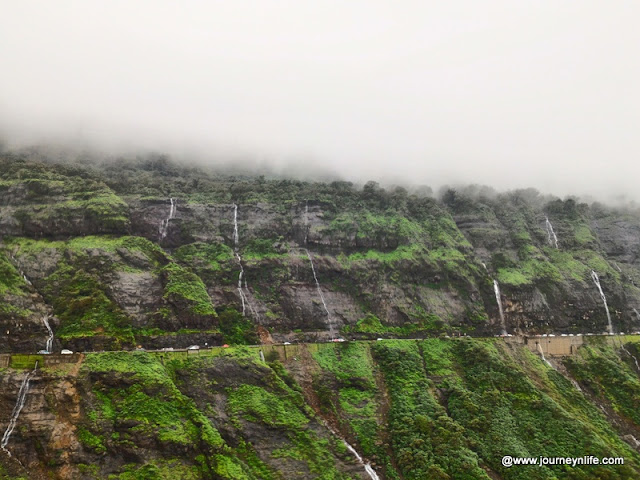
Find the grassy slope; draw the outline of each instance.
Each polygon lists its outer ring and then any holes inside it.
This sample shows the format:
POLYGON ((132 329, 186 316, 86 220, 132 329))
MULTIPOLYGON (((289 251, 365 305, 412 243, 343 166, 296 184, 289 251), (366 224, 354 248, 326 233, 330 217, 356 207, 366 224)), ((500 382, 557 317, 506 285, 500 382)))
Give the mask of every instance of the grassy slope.
MULTIPOLYGON (((640 455, 621 440, 621 434, 593 401, 607 405, 631 426, 640 426, 636 408, 640 397, 640 380, 631 359, 616 346, 592 343, 564 363, 583 388, 579 392, 568 379, 522 347, 510 346, 498 340, 464 339, 391 340, 369 343, 324 344, 308 348, 313 364, 302 364, 315 377, 311 387, 319 403, 314 405, 321 416, 337 427, 386 479, 479 479, 497 475, 505 479, 636 479, 640 474, 640 455), (529 467, 501 467, 502 455, 522 456, 579 457, 586 455, 625 457, 625 466, 529 467)), ((174 478, 271 479, 290 478, 344 479, 351 477, 336 465, 357 465, 338 439, 322 428, 318 414, 304 401, 303 390, 286 368, 300 368, 298 354, 284 362, 262 363, 256 348, 239 347, 227 349, 219 348, 190 355, 182 352, 155 354, 141 352, 88 354, 80 372, 83 413, 77 424, 78 438, 91 461, 78 467, 90 479, 107 472, 119 479, 174 478), (121 462, 122 455, 139 461, 121 462)), ((625 347, 634 355, 640 353, 634 343, 625 347)))

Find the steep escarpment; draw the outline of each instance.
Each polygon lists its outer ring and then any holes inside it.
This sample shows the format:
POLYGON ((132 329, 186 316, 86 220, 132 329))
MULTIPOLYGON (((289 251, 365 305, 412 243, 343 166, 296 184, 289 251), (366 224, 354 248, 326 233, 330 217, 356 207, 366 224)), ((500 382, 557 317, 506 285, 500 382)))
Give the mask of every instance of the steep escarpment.
POLYGON ((371 181, 360 189, 347 182, 318 183, 224 175, 210 170, 179 166, 162 157, 102 161, 82 159, 62 164, 22 154, 4 154, 0 164, 0 352, 34 352, 45 348, 48 333, 42 319, 46 317, 55 334, 54 347, 81 351, 181 347, 207 344, 326 340, 331 338, 424 337, 442 333, 491 335, 503 332, 568 333, 604 332, 610 327, 606 308, 592 275, 596 273, 609 309, 612 330, 630 332, 640 329, 640 247, 637 238, 639 212, 542 196, 531 189, 499 194, 482 188, 449 189, 438 199, 398 187, 387 191, 371 181), (504 317, 503 326, 493 281, 499 284, 504 317))
MULTIPOLYGON (((629 336, 622 342, 589 337, 573 356, 552 358, 549 364, 521 344, 495 340, 461 338, 219 348, 190 352, 118 352, 94 353, 57 365, 40 356, 45 363, 35 371, 15 428, 6 446, 12 457, 0 453, 0 478, 113 479, 179 478, 192 479, 367 479, 371 478, 343 442, 343 438, 369 463, 381 479, 467 478, 516 479, 589 478, 626 479, 640 476, 640 420, 637 415, 640 375, 634 360, 640 354, 637 336, 629 336), (519 457, 623 457, 625 465, 529 466, 503 467, 501 460, 504 455, 519 457)), ((33 369, 35 358, 16 355, 1 373, 0 428, 4 431, 15 405, 22 380, 33 369)))

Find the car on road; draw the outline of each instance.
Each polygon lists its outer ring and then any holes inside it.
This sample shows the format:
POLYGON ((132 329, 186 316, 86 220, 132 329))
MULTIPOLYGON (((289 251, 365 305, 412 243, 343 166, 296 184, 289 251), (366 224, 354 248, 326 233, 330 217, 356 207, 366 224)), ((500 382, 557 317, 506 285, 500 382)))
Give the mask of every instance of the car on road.
POLYGON ((36 353, 41 354, 50 354, 50 352, 46 350, 40 350, 36 353))
POLYGON ((188 347, 187 346, 187 350, 198 350, 200 349, 199 345, 192 345, 188 347))
POLYGON ((72 351, 68 349, 62 349, 60 353, 64 355, 73 354, 73 351, 72 351))
POLYGON ((292 343, 288 342, 284 342, 283 345, 289 345, 292 343))

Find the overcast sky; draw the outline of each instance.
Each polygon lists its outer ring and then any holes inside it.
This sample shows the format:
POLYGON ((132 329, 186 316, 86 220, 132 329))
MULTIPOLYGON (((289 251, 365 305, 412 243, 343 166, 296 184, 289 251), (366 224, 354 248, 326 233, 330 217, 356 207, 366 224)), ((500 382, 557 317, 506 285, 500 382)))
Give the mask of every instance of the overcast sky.
POLYGON ((551 193, 617 192, 635 195, 640 179, 640 27, 640 3, 636 0, 383 1, 288 1, 113 1, 4 1, 0 18, 0 122, 13 141, 44 134, 182 151, 228 152, 237 150, 278 162, 321 163, 350 178, 404 179, 413 183, 474 182, 505 188, 532 186, 551 193))

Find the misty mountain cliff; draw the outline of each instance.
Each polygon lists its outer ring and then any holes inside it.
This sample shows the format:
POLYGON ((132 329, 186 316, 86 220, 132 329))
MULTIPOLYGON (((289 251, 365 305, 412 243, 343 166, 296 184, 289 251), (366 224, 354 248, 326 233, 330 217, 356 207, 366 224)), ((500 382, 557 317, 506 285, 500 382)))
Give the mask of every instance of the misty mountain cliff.
POLYGON ((401 187, 386 189, 371 182, 359 188, 347 182, 311 182, 225 174, 175 164, 160 156, 103 162, 90 159, 56 162, 27 155, 4 154, 0 167, 0 355, 0 402, 0 420, 6 451, 0 451, 0 478, 121 479, 424 479, 637 478, 640 467, 638 336, 582 337, 580 348, 563 357, 541 358, 519 338, 473 339, 463 335, 490 336, 503 333, 599 333, 607 331, 638 331, 640 212, 542 196, 532 189, 499 194, 481 186, 444 190, 436 200, 427 187, 411 192, 401 187), (504 468, 501 456, 624 456, 625 465, 604 466, 504 468), (24 355, 64 348, 88 353, 84 355, 24 355), (272 345, 285 342, 325 342, 339 336, 359 342, 272 345), (190 345, 214 346, 226 343, 233 347, 172 352, 190 345), (105 352, 101 350, 133 350, 138 346, 160 352, 105 352))
POLYGON ((38 161, 15 154, 5 154, 0 165, 0 296, 0 351, 31 352, 44 348, 46 315, 55 334, 55 346, 77 350, 175 347, 206 343, 210 344, 327 339, 333 334, 350 338, 413 337, 442 333, 497 334, 502 331, 494 280, 499 284, 507 332, 606 332, 607 312, 591 272, 597 272, 615 332, 639 330, 640 290, 640 212, 541 196, 533 189, 496 194, 484 188, 449 189, 438 199, 397 187, 389 191, 372 182, 359 189, 348 182, 319 183, 216 174, 204 169, 179 166, 160 156, 125 161, 56 163, 38 161))

